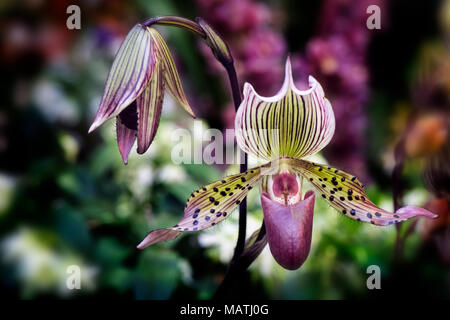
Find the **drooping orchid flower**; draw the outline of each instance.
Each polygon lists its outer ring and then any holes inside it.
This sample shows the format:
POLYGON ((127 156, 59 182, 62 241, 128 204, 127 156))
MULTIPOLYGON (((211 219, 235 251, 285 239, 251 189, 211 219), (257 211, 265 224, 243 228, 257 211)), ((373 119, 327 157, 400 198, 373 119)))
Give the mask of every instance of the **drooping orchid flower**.
POLYGON ((160 33, 155 29, 138 23, 130 31, 121 45, 115 57, 107 79, 97 115, 89 130, 90 133, 112 117, 117 117, 116 125, 118 146, 125 165, 131 149, 137 137, 137 151, 140 155, 148 149, 156 133, 159 124, 165 89, 171 94, 171 95, 191 116, 195 117, 188 103, 181 85, 180 79, 170 51, 160 33))
POLYGON ((309 78, 310 89, 302 92, 296 88, 293 81, 289 57, 286 63, 284 84, 279 92, 273 97, 261 97, 248 82, 244 86, 244 98, 236 115, 235 124, 237 141, 241 149, 269 162, 259 167, 252 168, 243 173, 229 176, 193 192, 187 202, 183 218, 178 224, 170 228, 152 231, 137 247, 141 249, 158 242, 173 239, 185 231, 196 231, 212 227, 227 218, 245 197, 250 189, 261 183, 261 200, 268 241, 271 252, 277 262, 286 269, 297 269, 303 264, 309 253, 312 233, 315 193, 311 190, 307 191, 302 198, 302 182, 305 178, 330 205, 344 215, 354 220, 365 222, 380 226, 390 225, 417 216, 433 218, 437 216, 422 208, 410 206, 402 207, 394 213, 389 212, 378 207, 368 199, 363 186, 355 176, 332 167, 307 161, 301 158, 317 153, 329 143, 334 134, 335 120, 331 103, 325 98, 323 88, 313 77, 309 78))

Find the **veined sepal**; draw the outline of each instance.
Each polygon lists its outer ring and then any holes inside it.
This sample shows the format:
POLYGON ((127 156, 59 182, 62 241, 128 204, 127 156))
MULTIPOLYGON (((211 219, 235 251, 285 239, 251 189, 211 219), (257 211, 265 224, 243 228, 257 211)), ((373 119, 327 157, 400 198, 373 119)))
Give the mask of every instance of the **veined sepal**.
POLYGON ((279 92, 274 97, 261 97, 248 82, 244 86, 244 98, 238 110, 235 121, 235 126, 237 142, 242 150, 259 158, 270 161, 280 157, 286 157, 301 158, 318 152, 328 144, 334 134, 335 126, 335 118, 330 102, 325 97, 321 86, 311 75, 309 79, 310 89, 303 91, 299 90, 295 87, 292 75, 290 59, 288 58, 286 62, 284 82, 279 92))

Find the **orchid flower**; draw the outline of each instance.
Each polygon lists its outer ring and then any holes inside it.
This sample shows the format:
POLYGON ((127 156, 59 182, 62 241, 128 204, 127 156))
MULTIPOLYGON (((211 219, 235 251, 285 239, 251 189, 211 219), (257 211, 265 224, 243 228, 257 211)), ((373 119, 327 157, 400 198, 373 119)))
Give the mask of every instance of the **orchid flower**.
POLYGON ((171 94, 171 95, 191 116, 195 117, 186 99, 172 55, 160 33, 155 29, 138 23, 130 31, 121 45, 116 55, 107 79, 97 115, 89 130, 91 132, 111 118, 117 117, 116 123, 117 139, 120 152, 125 165, 131 149, 137 137, 137 151, 140 155, 147 150, 152 142, 159 124, 165 89, 171 94))
POLYGON ((238 144, 243 151, 267 161, 264 165, 250 169, 243 173, 229 176, 205 186, 193 192, 187 202, 185 209, 184 216, 179 223, 170 228, 152 231, 137 247, 141 249, 158 242, 173 239, 185 231, 196 231, 212 227, 227 218, 246 196, 248 192, 258 184, 261 185, 261 200, 269 247, 274 258, 284 268, 293 270, 299 268, 306 259, 309 253, 311 242, 315 196, 314 191, 308 190, 302 198, 302 182, 305 178, 317 191, 319 195, 340 213, 351 219, 380 226, 390 225, 417 216, 433 218, 437 216, 422 208, 410 206, 402 207, 394 213, 381 209, 369 200, 360 181, 353 175, 329 166, 311 162, 301 159, 319 152, 328 144, 333 136, 335 128, 335 119, 331 104, 325 97, 321 85, 310 75, 309 80, 309 90, 301 91, 296 88, 293 81, 290 61, 288 57, 285 68, 285 80, 279 92, 274 97, 261 97, 248 82, 244 86, 244 98, 238 110, 235 121, 236 136, 238 144))

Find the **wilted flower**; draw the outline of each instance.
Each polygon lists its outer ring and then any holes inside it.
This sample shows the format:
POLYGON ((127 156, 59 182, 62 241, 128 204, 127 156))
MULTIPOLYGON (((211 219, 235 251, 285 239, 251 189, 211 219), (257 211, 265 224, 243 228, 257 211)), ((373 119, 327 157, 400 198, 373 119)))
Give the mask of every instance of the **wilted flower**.
POLYGON ((117 117, 117 138, 120 152, 125 164, 130 151, 137 136, 137 151, 140 155, 148 149, 156 133, 160 119, 164 93, 166 89, 172 96, 193 118, 194 114, 189 105, 185 96, 173 58, 163 38, 156 29, 138 24, 128 33, 117 53, 108 76, 98 112, 89 132, 94 130, 112 117, 117 117))
POLYGON ((309 78, 310 89, 301 92, 294 86, 289 58, 286 63, 284 84, 279 92, 273 97, 263 97, 257 94, 252 86, 247 82, 244 87, 244 98, 237 113, 235 123, 237 140, 240 147, 245 152, 270 162, 263 165, 215 182, 193 192, 187 202, 183 219, 171 228, 152 231, 137 247, 142 248, 161 241, 175 239, 182 231, 196 231, 211 227, 224 220, 240 203, 254 186, 262 182, 261 200, 268 240, 272 255, 281 266, 288 269, 298 269, 309 255, 312 232, 315 194, 312 190, 306 192, 302 200, 302 180, 307 179, 331 206, 349 218, 382 226, 402 221, 415 216, 435 217, 436 215, 420 207, 406 206, 392 213, 379 208, 368 199, 363 186, 355 176, 332 167, 303 160, 301 158, 317 153, 327 145, 333 136, 335 128, 335 117, 330 103, 324 96, 324 92, 321 86, 313 77, 309 78))

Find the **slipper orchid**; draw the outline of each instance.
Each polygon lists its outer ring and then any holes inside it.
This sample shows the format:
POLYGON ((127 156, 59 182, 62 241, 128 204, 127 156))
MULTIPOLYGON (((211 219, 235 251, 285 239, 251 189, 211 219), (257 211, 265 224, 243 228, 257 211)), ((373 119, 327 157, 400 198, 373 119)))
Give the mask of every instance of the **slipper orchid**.
POLYGON ((149 147, 156 133, 159 124, 165 89, 171 94, 171 95, 191 116, 195 117, 186 99, 172 55, 160 33, 155 29, 138 23, 128 34, 117 52, 107 79, 97 115, 89 130, 90 133, 112 117, 117 117, 116 125, 118 146, 125 165, 131 149, 137 137, 137 152, 142 155, 149 147))
POLYGON ((313 77, 309 78, 310 89, 302 92, 296 88, 293 81, 289 57, 286 63, 284 84, 279 92, 273 97, 263 97, 257 94, 252 86, 247 82, 244 87, 244 98, 236 115, 235 124, 237 141, 241 149, 250 154, 269 162, 264 165, 250 169, 243 173, 229 176, 193 192, 187 202, 183 219, 176 225, 171 228, 152 231, 137 247, 141 249, 158 242, 173 239, 184 231, 196 231, 211 227, 224 220, 239 204, 254 186, 261 184, 261 200, 268 240, 271 252, 277 262, 284 268, 294 270, 301 266, 309 254, 312 232, 315 194, 311 189, 302 197, 302 182, 305 178, 330 205, 344 215, 352 219, 381 226, 399 222, 417 216, 433 218, 437 215, 419 207, 407 206, 392 213, 378 207, 368 199, 363 186, 355 176, 332 167, 307 161, 301 158, 317 153, 329 143, 334 133, 335 125, 334 115, 330 102, 325 98, 323 88, 313 77))

